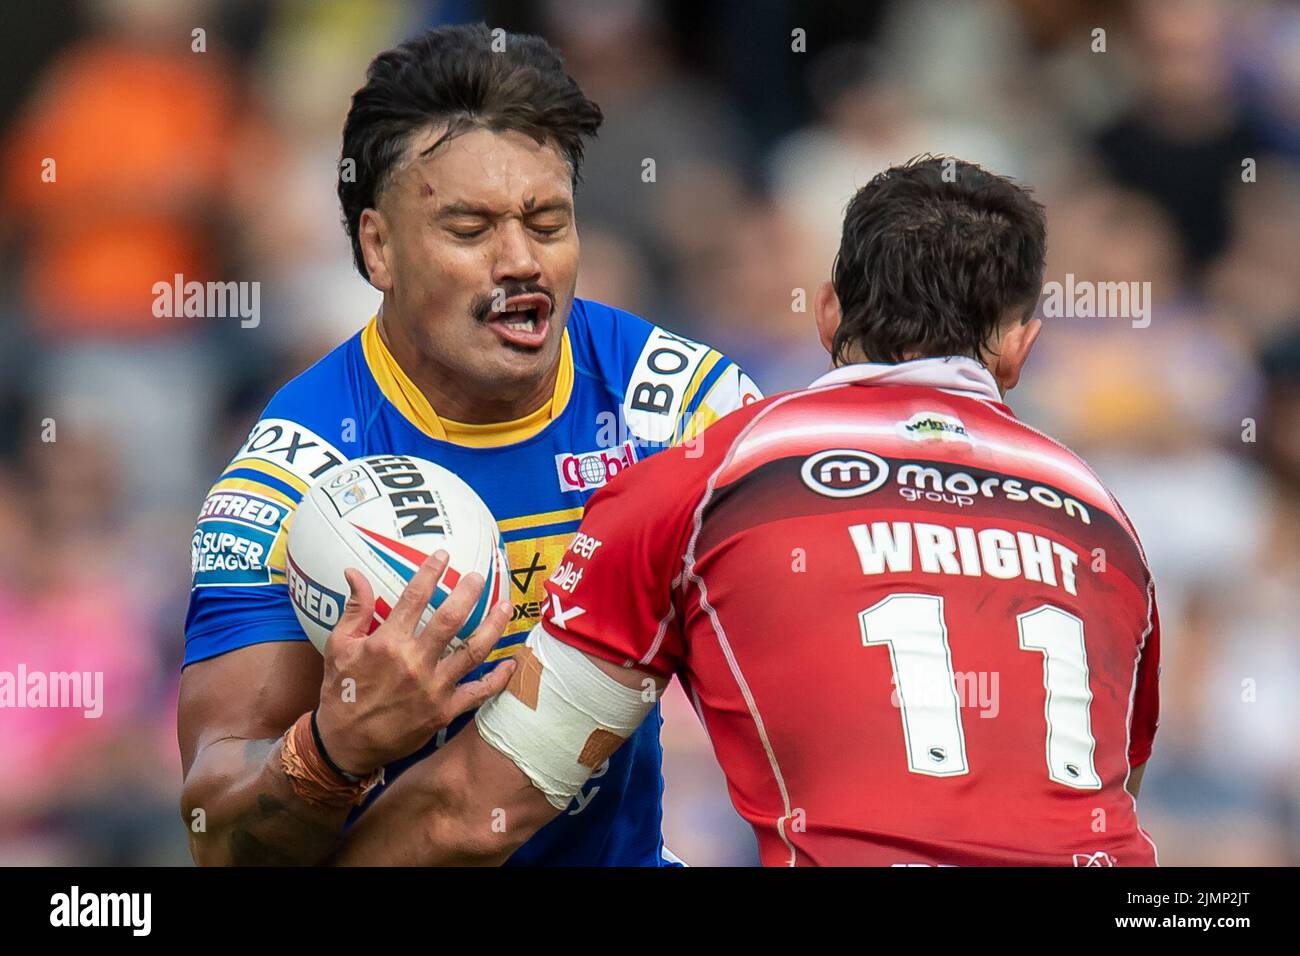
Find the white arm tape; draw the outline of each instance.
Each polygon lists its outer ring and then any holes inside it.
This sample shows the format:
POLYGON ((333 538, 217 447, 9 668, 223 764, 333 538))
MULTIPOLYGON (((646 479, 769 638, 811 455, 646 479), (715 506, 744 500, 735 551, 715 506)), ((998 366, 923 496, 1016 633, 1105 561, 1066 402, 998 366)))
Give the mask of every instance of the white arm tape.
POLYGON ((656 694, 625 686, 603 672, 584 653, 552 637, 537 624, 525 643, 541 666, 533 708, 513 692, 516 682, 478 710, 475 721, 482 740, 512 760, 557 809, 564 809, 597 768, 580 762, 579 757, 591 744, 612 743, 609 734, 626 740, 654 706, 656 694))

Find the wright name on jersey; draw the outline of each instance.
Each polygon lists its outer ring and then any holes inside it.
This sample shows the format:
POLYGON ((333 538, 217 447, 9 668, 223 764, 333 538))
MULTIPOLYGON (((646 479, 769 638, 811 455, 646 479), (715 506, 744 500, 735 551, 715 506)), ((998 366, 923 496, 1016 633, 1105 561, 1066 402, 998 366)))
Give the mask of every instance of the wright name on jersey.
MULTIPOLYGON (((554 573, 592 493, 639 460, 696 435, 726 413, 761 397, 751 379, 717 351, 597 302, 575 299, 564 335, 558 379, 551 403, 524 419, 499 425, 465 425, 441 420, 386 349, 374 321, 276 394, 203 503, 192 540, 193 585, 186 625, 185 666, 258 642, 307 640, 296 619, 286 585, 285 544, 294 509, 316 476, 341 461, 372 454, 403 454, 428 459, 459 475, 480 495, 498 521, 509 560, 514 619, 496 650, 470 680, 515 652, 547 609, 543 583, 554 573)), ((666 861, 662 845, 660 721, 656 713, 601 769, 569 808, 512 857, 511 864, 580 865, 658 865, 666 861)), ((472 715, 464 715, 416 754, 385 768, 387 782, 460 730, 472 715)), ((363 813, 383 787, 353 814, 363 813)))

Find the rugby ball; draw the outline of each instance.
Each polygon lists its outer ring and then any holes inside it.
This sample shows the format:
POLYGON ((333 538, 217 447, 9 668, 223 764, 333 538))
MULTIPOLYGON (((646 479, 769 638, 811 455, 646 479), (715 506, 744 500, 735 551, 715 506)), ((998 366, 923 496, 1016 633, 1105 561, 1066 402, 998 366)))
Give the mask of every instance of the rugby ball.
POLYGON ((406 585, 427 556, 441 548, 449 554, 449 563, 420 622, 424 625, 464 575, 477 571, 485 579, 484 591, 459 633, 448 646, 448 652, 474 631, 492 603, 508 598, 509 581, 508 566, 496 521, 480 497, 457 475, 427 460, 404 455, 374 455, 339 464, 317 478, 293 514, 287 540, 285 566, 288 590, 298 619, 311 642, 321 651, 343 612, 349 588, 343 571, 352 566, 366 574, 375 594, 375 612, 369 628, 372 632, 387 617, 406 585))

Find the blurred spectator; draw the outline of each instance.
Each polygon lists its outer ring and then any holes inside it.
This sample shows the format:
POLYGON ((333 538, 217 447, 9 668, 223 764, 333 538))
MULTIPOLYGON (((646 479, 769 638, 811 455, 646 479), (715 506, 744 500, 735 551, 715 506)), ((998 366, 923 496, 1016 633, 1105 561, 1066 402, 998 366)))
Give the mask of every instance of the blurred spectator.
MULTIPOLYGON (((1169 730, 1161 759, 1143 796, 1152 798, 1164 824, 1195 841, 1194 846, 1177 839, 1163 861, 1175 864, 1294 865, 1300 854, 1300 762, 1289 740, 1300 719, 1300 648, 1295 621, 1300 617, 1300 327, 1293 327, 1264 352, 1261 363, 1267 385, 1257 421, 1258 434, 1247 432, 1262 468, 1253 486, 1240 485, 1228 494, 1239 513, 1222 517, 1237 547, 1197 549, 1196 558, 1208 565, 1202 586, 1207 590, 1194 601, 1196 622, 1179 644, 1178 677, 1162 727, 1169 730), (1244 506, 1259 511, 1259 526, 1243 535, 1239 515, 1244 506)), ((1197 523, 1217 520, 1198 507, 1197 523)))
POLYGON ((821 115, 820 121, 790 135, 774 149, 770 162, 770 183, 777 204, 797 231, 799 266, 820 281, 830 277, 831 263, 838 248, 844 209, 854 193, 882 169, 933 148, 923 121, 907 102, 907 91, 889 79, 886 67, 872 51, 859 47, 840 47, 821 54, 812 73, 813 99, 821 115))
POLYGON ((52 694, 43 707, 5 709, 0 737, 0 763, 11 769, 0 792, 0 863, 26 862, 24 852, 37 852, 37 860, 104 863, 136 861, 144 839, 120 857, 89 855, 86 839, 64 846, 60 836, 42 832, 41 824, 78 805, 91 812, 82 825, 102 839, 111 839, 115 820, 156 834, 162 824, 161 809, 174 789, 175 759, 162 748, 157 733, 156 654, 142 601, 127 586, 121 571, 129 562, 118 533, 125 522, 110 458, 96 440, 66 435, 27 456, 28 467, 0 475, 0 667, 16 680, 20 674, 87 674, 92 682, 80 707, 58 706, 52 694))
POLYGON ((103 433, 125 472, 133 508, 174 504, 196 483, 213 382, 211 365, 199 352, 192 320, 155 316, 154 284, 225 279, 230 259, 225 241, 228 162, 243 129, 239 105, 243 81, 220 51, 217 37, 194 39, 191 33, 207 6, 185 8, 157 0, 101 0, 87 6, 96 30, 66 49, 52 64, 5 140, 6 188, 7 230, 22 260, 21 305, 45 358, 34 371, 35 405, 45 415, 103 433))
POLYGON ((412 7, 391 0, 378 0, 363 7, 350 3, 291 2, 277 5, 267 31, 253 84, 255 98, 267 121, 233 163, 242 174, 233 179, 232 201, 241 222, 242 257, 258 268, 266 293, 267 326, 255 331, 260 345, 275 351, 292 350, 313 360, 364 325, 377 310, 381 296, 355 271, 335 196, 339 164, 340 134, 351 98, 376 50, 417 29, 412 7))
POLYGON ((1229 330, 1240 342, 1253 343, 1268 341, 1300 313, 1300 231, 1300 169, 1275 159, 1260 164, 1261 177, 1257 182, 1236 186, 1231 197, 1232 242, 1208 272, 1208 292, 1229 330))
POLYGON ((65 50, 49 69, 7 141, 5 203, 14 222, 22 221, 21 249, 25 263, 24 297, 42 335, 59 338, 69 334, 156 335, 177 332, 181 322, 162 323, 152 314, 153 284, 179 273, 205 281, 221 269, 220 206, 232 136, 238 119, 235 109, 239 81, 217 51, 190 52, 190 32, 198 12, 157 0, 117 0, 94 4, 104 29, 65 50))
POLYGON ((1131 5, 1135 45, 1132 61, 1137 71, 1136 98, 1130 113, 1098 136, 1097 145, 1118 182, 1153 196, 1171 214, 1192 263, 1201 266, 1221 251, 1228 239, 1228 209, 1231 183, 1241 181, 1243 159, 1261 156, 1263 140, 1241 112, 1231 80, 1230 64, 1224 38, 1229 26, 1230 8, 1213 0, 1152 0, 1131 5))
POLYGON ((546 4, 548 28, 561 47, 567 66, 587 94, 602 107, 605 119, 598 137, 587 149, 582 181, 576 200, 580 222, 615 230, 625 240, 636 244, 658 280, 672 279, 672 270, 687 254, 676 247, 690 240, 692 231, 713 229, 716 225, 705 215, 698 215, 685 232, 666 232, 657 212, 668 202, 708 202, 713 198, 691 170, 733 166, 741 155, 743 131, 731 119, 716 90, 703 78, 683 75, 677 67, 664 20, 657 4, 644 0, 565 0, 546 4))
POLYGON ((798 231, 782 211, 761 200, 738 201, 720 221, 725 224, 713 248, 699 250, 684 268, 683 288, 687 312, 708 319, 708 340, 736 360, 767 394, 805 386, 830 368, 829 358, 818 339, 813 317, 813 303, 818 285, 830 278, 832 255, 818 264, 804 263, 798 231))

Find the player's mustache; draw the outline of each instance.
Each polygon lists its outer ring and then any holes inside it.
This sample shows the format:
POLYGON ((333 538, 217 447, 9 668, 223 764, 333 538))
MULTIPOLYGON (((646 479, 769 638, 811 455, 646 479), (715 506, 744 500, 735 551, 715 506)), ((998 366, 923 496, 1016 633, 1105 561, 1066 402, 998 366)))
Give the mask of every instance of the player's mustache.
POLYGON ((500 291, 495 290, 489 294, 482 294, 474 298, 470 305, 470 314, 478 323, 485 323, 494 315, 493 304, 500 302, 504 302, 517 296, 528 294, 541 294, 546 296, 550 305, 550 314, 554 315, 556 310, 555 297, 550 289, 538 283, 506 282, 499 287, 500 291))

